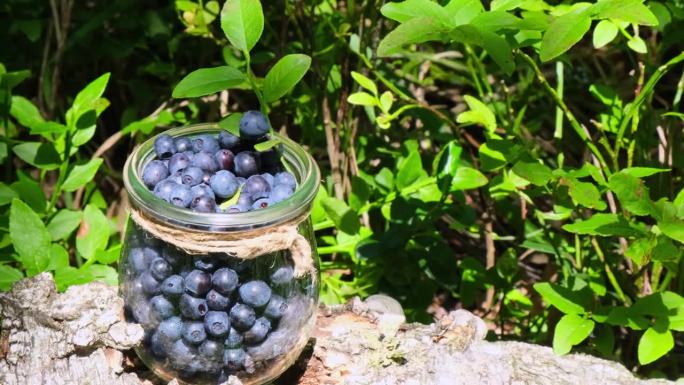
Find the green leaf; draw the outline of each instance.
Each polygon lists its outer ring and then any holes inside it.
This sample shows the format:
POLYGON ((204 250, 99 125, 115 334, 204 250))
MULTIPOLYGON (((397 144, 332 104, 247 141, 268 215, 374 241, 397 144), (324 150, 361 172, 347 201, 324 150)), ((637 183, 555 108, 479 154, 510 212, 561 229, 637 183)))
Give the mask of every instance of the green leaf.
POLYGON ((589 11, 594 18, 603 19, 617 19, 625 22, 638 24, 655 26, 658 25, 658 20, 652 12, 643 4, 643 0, 600 0, 591 6, 589 11))
POLYGON ((224 33, 232 45, 243 52, 248 52, 255 46, 262 34, 264 27, 264 17, 260 0, 227 0, 221 11, 221 27, 224 33))
POLYGON ((384 37, 381 41, 377 49, 377 55, 380 57, 385 57, 399 52, 402 47, 409 44, 415 44, 430 41, 442 41, 449 28, 444 26, 437 21, 431 18, 422 17, 412 19, 400 25, 384 37))
POLYGON ((448 13, 438 4, 430 0, 406 0, 399 2, 391 2, 387 3, 381 7, 380 11, 382 15, 390 19, 403 23, 415 18, 424 17, 432 18, 448 25, 449 22, 446 16, 448 13))
POLYGON ((84 164, 76 165, 72 168, 62 186, 63 190, 68 192, 77 190, 93 179, 103 161, 103 158, 95 158, 84 164))
POLYGON ((41 213, 45 211, 47 203, 44 193, 39 183, 26 176, 22 176, 19 181, 13 183, 10 187, 18 194, 18 198, 26 203, 36 212, 41 213))
POLYGON ((239 136, 239 123, 241 118, 243 114, 236 112, 229 115, 223 118, 218 124, 219 127, 224 129, 236 136, 239 136))
POLYGON ((552 179, 553 175, 551 169, 542 163, 534 161, 526 162, 528 161, 519 161, 513 166, 512 170, 519 176, 538 186, 544 186, 552 179))
POLYGON ((553 347, 554 353, 561 355, 567 354, 571 350, 572 346, 579 344, 589 336, 593 329, 595 324, 593 320, 587 319, 575 314, 565 314, 560 320, 556 326, 553 341, 553 347))
POLYGON ((396 185, 397 189, 401 190, 415 182, 419 177, 425 174, 422 165, 422 161, 418 151, 412 151, 409 155, 399 166, 399 170, 396 176, 396 185))
POLYGON ((605 46, 615 39, 619 31, 617 26, 609 20, 601 20, 596 26, 593 31, 592 41, 595 48, 601 48, 605 46))
POLYGON ((449 16, 452 25, 462 25, 471 22, 475 17, 484 12, 484 8, 480 0, 450 0, 448 4, 444 7, 445 13, 449 16))
POLYGON ((105 215, 98 208, 90 203, 83 212, 83 220, 76 238, 76 248, 79 253, 84 259, 89 260, 94 257, 96 252, 105 250, 109 237, 109 223, 105 215))
POLYGON ((457 120, 458 123, 475 123, 484 126, 490 134, 495 132, 496 128, 496 119, 494 113, 482 102, 473 96, 465 95, 464 97, 465 101, 469 108, 469 111, 465 111, 458 115, 457 120))
POLYGON ((74 125, 83 114, 90 110, 95 109, 97 101, 101 98, 104 93, 110 77, 110 73, 105 73, 91 82, 78 93, 71 107, 67 112, 67 122, 69 127, 73 127, 74 125))
POLYGON ((246 77, 241 71, 229 66, 219 66, 221 67, 203 68, 199 69, 192 72, 182 79, 175 87, 172 94, 172 98, 188 98, 209 95, 223 90, 237 87, 246 81, 246 77))
POLYGON ((586 297, 586 294, 579 291, 573 291, 567 288, 549 282, 535 283, 533 288, 541 295, 545 302, 555 307, 566 314, 584 314, 589 308, 591 299, 586 297))
POLYGON ((658 330, 652 327, 651 327, 648 328, 639 341, 638 348, 638 358, 640 364, 645 365, 655 361, 670 351, 674 346, 674 339, 672 334, 668 329, 658 330))
POLYGON ((467 167, 459 167, 451 182, 451 191, 464 190, 468 190, 477 188, 485 185, 488 183, 488 179, 478 170, 473 168, 467 167))
POLYGON ((359 233, 360 225, 358 215, 342 201, 336 198, 330 197, 325 197, 321 203, 326 213, 338 229, 350 235, 359 233))
POLYGON ((374 106, 378 104, 378 100, 374 96, 369 94, 365 92, 357 92, 348 96, 347 101, 351 104, 355 105, 370 106, 374 106))
POLYGON ((46 270, 49 262, 49 250, 51 241, 51 237, 40 218, 32 209, 23 202, 17 199, 13 199, 10 211, 10 217, 9 221, 10 235, 13 245, 28 276, 34 276, 46 270))
POLYGON ((682 243, 684 243, 684 221, 677 216, 677 208, 670 202, 660 201, 654 205, 655 209, 652 215, 657 218, 657 223, 658 227, 662 233, 669 237, 682 243))
POLYGON ((468 44, 472 44, 477 45, 485 49, 492 58, 507 74, 511 74, 515 68, 515 63, 512 54, 512 49, 505 39, 487 29, 478 27, 474 25, 461 25, 450 31, 449 35, 453 40, 468 44))
POLYGON ((495 171, 505 166, 508 162, 505 155, 501 152, 493 148, 491 148, 489 144, 486 142, 479 147, 478 151, 478 155, 480 162, 480 168, 485 171, 495 171))
POLYGON ((565 52, 582 39, 582 38, 589 29, 591 25, 591 18, 582 9, 564 14, 554 20, 544 34, 541 42, 540 55, 542 61, 546 62, 557 57, 565 52))
POLYGON ((644 185, 643 181, 626 173, 620 172, 610 176, 608 183, 610 189, 616 194, 621 205, 627 210, 633 214, 641 216, 648 215, 654 212, 654 208, 653 203, 650 199, 649 194, 649 189, 644 185))
MULTIPOLYGON (((351 76, 359 85, 368 90, 374 95, 377 96, 378 92, 377 87, 373 81, 367 77, 355 71, 351 71, 351 76)), ((394 3, 390 3, 386 5, 392 4, 396 4, 394 3)))
POLYGON ((389 113, 393 104, 394 99, 393 95, 390 91, 386 91, 380 96, 379 103, 380 101, 379 106, 382 111, 386 113, 389 113))
POLYGON ((113 267, 100 264, 94 264, 90 266, 89 265, 88 269, 94 280, 103 282, 109 285, 114 286, 118 285, 118 273, 113 267))
POLYGON ((51 235, 53 241, 57 241, 62 239, 66 239, 70 234, 78 228, 82 218, 82 211, 74 211, 66 209, 62 209, 53 217, 47 226, 47 230, 51 235))
POLYGON ((47 268, 48 271, 53 271, 69 266, 69 254, 67 250, 63 246, 58 243, 52 243, 50 247, 50 261, 47 268))
POLYGON ((4 265, 0 265, 0 291, 7 291, 11 288, 13 284, 23 278, 23 274, 20 270, 4 265))
POLYGON ((258 143, 254 145, 254 149, 259 152, 263 152, 268 150, 276 146, 281 143, 281 140, 277 139, 271 139, 266 141, 258 143))
POLYGON ((0 206, 3 206, 10 203, 13 199, 18 197, 18 194, 12 189, 4 183, 0 182, 0 206))
POLYGON ((606 208, 606 204, 601 198, 601 194, 594 184, 580 181, 574 178, 567 178, 568 189, 568 193, 575 203, 590 208, 594 208, 599 210, 603 210, 606 208))
POLYGON ((648 50, 645 41, 638 36, 633 36, 632 38, 628 40, 627 44, 629 48, 638 53, 645 54, 649 51, 648 50))
POLYGON ((670 169, 662 168, 638 167, 631 167, 620 170, 620 174, 626 174, 636 178, 641 178, 651 176, 659 173, 670 172, 670 169))
POLYGON ((33 130, 36 127, 45 122, 38 109, 31 101, 21 96, 13 96, 11 102, 10 114, 23 126, 33 130))
POLYGON ((627 221, 624 217, 613 214, 598 213, 585 220, 579 220, 571 224, 567 224, 562 227, 565 230, 574 233, 583 235, 614 236, 622 236, 626 237, 643 235, 644 231, 627 221))
POLYGON ((118 244, 102 252, 98 253, 96 258, 99 263, 106 264, 110 264, 118 261, 121 253, 122 245, 118 244))
POLYGON ((45 170, 53 170, 59 168, 61 163, 61 159, 59 154, 55 148, 51 143, 27 142, 15 146, 11 149, 19 158, 33 166, 45 170))
POLYGON ((487 12, 481 13, 471 20, 468 23, 482 30, 486 30, 494 32, 505 30, 515 30, 519 29, 522 20, 507 12, 501 11, 491 11, 487 12))
POLYGON ((451 182, 456 174, 460 163, 460 157, 462 152, 462 148, 456 140, 451 140, 439 153, 433 163, 433 173, 437 180, 439 186, 442 191, 447 192, 450 188, 451 182))
POLYGON ((312 61, 309 56, 301 54, 291 54, 283 57, 271 68, 264 79, 263 88, 263 95, 266 102, 269 103, 277 100, 283 96, 292 89, 301 80, 308 70, 312 61))
POLYGON ((61 292, 65 291, 68 287, 74 285, 78 285, 90 282, 93 280, 93 276, 89 269, 79 269, 69 266, 58 269, 55 272, 55 280, 58 290, 61 292))

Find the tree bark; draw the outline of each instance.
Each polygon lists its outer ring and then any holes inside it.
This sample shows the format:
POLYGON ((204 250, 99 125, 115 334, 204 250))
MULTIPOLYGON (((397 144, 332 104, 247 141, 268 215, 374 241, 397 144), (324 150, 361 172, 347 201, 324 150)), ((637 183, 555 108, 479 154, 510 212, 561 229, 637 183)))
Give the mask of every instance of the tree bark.
MULTIPOLYGON (((484 342, 487 329, 484 321, 464 310, 455 311, 432 325, 406 324, 399 304, 387 296, 372 296, 364 302, 357 298, 345 305, 334 307, 321 307, 316 329, 305 351, 296 363, 275 382, 280 385, 301 384, 406 384, 416 385, 455 384, 593 384, 647 385, 673 384, 665 380, 643 380, 636 378, 620 364, 584 354, 554 355, 550 348, 519 342, 484 342)), ((130 363, 140 362, 126 358, 135 356, 128 350, 141 341, 144 332, 140 326, 123 321, 123 301, 118 297, 116 288, 98 282, 72 287, 62 294, 57 293, 51 274, 41 275, 18 282, 9 293, 0 294, 0 385, 70 384, 115 385, 149 385, 162 383, 149 375, 145 368, 130 363)), ((234 377, 229 384, 240 384, 234 377)))

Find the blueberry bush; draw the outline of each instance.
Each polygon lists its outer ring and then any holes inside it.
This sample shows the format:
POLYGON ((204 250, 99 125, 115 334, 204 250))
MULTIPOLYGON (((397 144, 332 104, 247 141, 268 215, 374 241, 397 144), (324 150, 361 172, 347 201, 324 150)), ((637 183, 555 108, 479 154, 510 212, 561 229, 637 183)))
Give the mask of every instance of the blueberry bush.
MULTIPOLYGON (((312 213, 322 268, 322 298, 327 304, 381 292, 399 299, 410 321, 428 322, 455 308, 467 308, 490 322, 490 337, 550 344, 559 355, 575 350, 619 360, 644 376, 678 378, 683 360, 684 302, 684 212, 681 99, 684 92, 684 5, 681 1, 601 0, 586 2, 530 0, 281 1, 235 0, 125 1, 76 4, 70 0, 7 0, 0 5, 0 46, 13 48, 0 51, 0 161, 4 170, 0 190, 0 290, 23 277, 51 270, 60 289, 95 279, 115 283, 125 203, 121 172, 126 156, 136 144, 170 127, 199 122, 216 122, 229 133, 237 134, 242 111, 260 110, 272 129, 299 142, 316 158, 325 176, 312 213)), ((257 151, 268 151, 279 143, 266 140, 257 151)))

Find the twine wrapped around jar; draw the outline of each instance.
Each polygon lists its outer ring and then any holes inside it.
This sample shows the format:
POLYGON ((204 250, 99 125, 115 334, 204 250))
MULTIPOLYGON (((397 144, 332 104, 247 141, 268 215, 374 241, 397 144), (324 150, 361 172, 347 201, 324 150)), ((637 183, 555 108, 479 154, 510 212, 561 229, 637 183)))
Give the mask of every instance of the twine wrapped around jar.
POLYGON ((313 261, 312 249, 307 239, 298 232, 298 225, 309 217, 304 214, 282 223, 272 226, 240 231, 212 232, 182 228, 158 221, 131 207, 130 216, 141 228, 161 240, 175 246, 191 255, 201 255, 211 253, 225 253, 233 257, 246 260, 253 259, 265 254, 286 250, 290 252, 294 265, 294 276, 298 278, 311 272, 312 279, 316 280, 317 276, 313 261))

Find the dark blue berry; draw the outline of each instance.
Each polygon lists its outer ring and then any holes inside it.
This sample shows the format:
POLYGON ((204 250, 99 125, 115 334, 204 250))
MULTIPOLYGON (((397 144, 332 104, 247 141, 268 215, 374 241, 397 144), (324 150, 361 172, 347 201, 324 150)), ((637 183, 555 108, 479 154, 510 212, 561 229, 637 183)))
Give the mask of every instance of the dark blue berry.
POLYGON ((161 257, 160 251, 155 248, 155 247, 148 246, 143 248, 143 252, 145 260, 148 265, 151 264, 154 259, 161 257))
POLYGON ((267 173, 263 173, 261 174, 260 174, 269 184, 269 185, 272 189, 275 185, 275 177, 271 174, 267 173))
POLYGON ((191 191, 193 195, 193 199, 204 196, 207 196, 213 199, 215 199, 215 195, 213 191, 209 185, 204 183, 191 187, 191 191))
POLYGON ((198 167, 192 166, 183 170, 182 177, 183 184, 190 186, 195 186, 203 182, 204 171, 198 167))
POLYGON ((272 273, 271 278, 271 282, 276 285, 284 285, 292 281, 294 273, 292 266, 280 266, 276 271, 272 273))
POLYGON ((214 337, 222 337, 226 335, 230 329, 230 320, 227 313, 222 311, 209 311, 206 315, 204 321, 204 325, 206 330, 208 334, 214 337))
POLYGON ((269 198, 275 203, 280 202, 290 197, 294 193, 293 189, 289 186, 284 184, 277 184, 271 191, 269 198))
POLYGON ((132 304, 131 308, 132 314, 135 320, 139 323, 146 329, 150 326, 153 321, 150 314, 151 310, 150 306, 147 302, 143 301, 139 301, 136 303, 132 304))
POLYGON ((192 194, 189 186, 182 184, 177 184, 169 195, 169 202, 174 205, 180 207, 187 208, 191 202, 192 198, 192 194))
POLYGON ((205 299, 201 298, 196 298, 188 294, 183 294, 180 299, 179 303, 179 307, 182 315, 186 318, 191 319, 201 319, 207 313, 208 309, 205 299))
POLYGON ((249 306, 242 304, 238 303, 233 306, 230 312, 230 317, 232 326, 236 329, 242 331, 249 330, 254 323, 256 319, 256 315, 254 310, 249 306))
POLYGON ((199 296, 203 296, 209 291, 211 284, 211 279, 210 275, 200 270, 192 270, 184 279, 185 289, 189 292, 195 295, 199 296))
POLYGON ((150 349, 154 355, 158 358, 163 358, 166 356, 166 352, 164 348, 164 346, 158 332, 156 332, 151 336, 150 343, 150 349))
POLYGON ((221 131, 218 136, 218 140, 221 147, 227 149, 231 149, 239 145, 240 141, 239 137, 232 134, 227 131, 221 131))
POLYGON ((198 345, 204 341, 207 337, 204 325, 202 322, 186 322, 183 324, 182 335, 183 339, 187 342, 194 345, 198 345))
POLYGON ((295 176, 288 172, 281 172, 275 175, 275 184, 283 184, 289 186, 293 189, 297 188, 296 187, 296 181, 295 176))
POLYGON ((234 175, 229 171, 225 170, 220 170, 212 176, 210 181, 210 185, 216 196, 224 199, 231 198, 236 192, 238 188, 238 184, 236 179, 234 175))
POLYGON ((219 144, 216 138, 211 135, 207 134, 203 134, 192 140, 193 151, 197 153, 202 152, 214 153, 219 150, 219 144))
POLYGON ((190 206, 191 210, 198 212, 211 213, 217 212, 215 211, 217 206, 214 198, 207 196, 202 196, 193 199, 190 206))
POLYGON ((164 295, 169 298, 176 298, 180 296, 184 291, 183 278, 179 275, 172 275, 167 278, 162 282, 161 286, 161 290, 164 295))
POLYGON ((152 189, 160 182, 169 176, 169 171, 165 164, 161 161, 157 160, 152 160, 144 167, 143 174, 143 181, 147 187, 152 189))
POLYGON ((147 269, 149 265, 145 259, 144 252, 143 254, 143 249, 139 248, 134 248, 130 250, 128 259, 130 267, 137 273, 141 273, 147 269))
POLYGON ((271 296, 271 288, 263 281, 255 280, 246 283, 239 287, 239 291, 240 297, 243 303, 256 308, 260 308, 267 304, 271 296))
POLYGON ((175 308, 173 304, 165 297, 161 295, 157 295, 150 299, 150 304, 153 314, 159 319, 166 319, 175 315, 175 308))
POLYGON ((182 184, 182 170, 180 170, 170 175, 164 180, 167 181, 172 182, 176 184, 182 184))
POLYGON ((237 273, 233 270, 229 268, 222 268, 215 271, 212 275, 212 284, 214 289, 220 293, 226 295, 230 295, 235 288, 237 287, 238 283, 238 277, 237 273))
POLYGON ((173 343, 181 338, 182 334, 182 329, 183 323, 180 317, 175 316, 166 319, 159 324, 157 328, 157 332, 159 335, 163 343, 167 346, 169 346, 173 343))
POLYGON ((284 298, 276 294, 273 294, 269 302, 264 311, 264 315, 272 320, 276 320, 280 318, 287 309, 287 303, 284 298))
POLYGON ((168 202, 171 193, 177 184, 167 178, 159 183, 155 186, 153 191, 156 196, 168 202))
POLYGON ((237 371, 243 368, 246 358, 246 353, 243 349, 237 348, 239 349, 228 349, 224 351, 223 364, 230 370, 237 371))
POLYGON ((230 304, 230 300, 228 297, 224 296, 215 290, 211 289, 208 293, 206 297, 206 301, 209 308, 213 310, 224 310, 222 311, 228 310, 230 304))
POLYGON ((243 341, 243 337, 241 333, 235 329, 236 328, 231 327, 227 337, 225 340, 225 346, 228 348, 237 348, 241 346, 243 341))
POLYGON ((166 260, 162 258, 155 258, 150 265, 150 272, 155 279, 161 281, 170 276, 172 272, 172 268, 170 264, 166 260))
POLYGON ((275 203, 270 199, 268 198, 262 198, 257 200, 252 204, 252 209, 254 210, 263 209, 269 207, 275 203))
POLYGON ((242 177, 248 177, 255 174, 259 173, 260 161, 258 157, 254 152, 244 151, 237 154, 234 159, 234 166, 236 175, 242 177))
POLYGON ((237 201, 237 205, 241 205, 244 206, 252 208, 251 207, 251 206, 254 202, 254 198, 249 194, 244 191, 244 188, 240 193, 240 194, 237 201))
POLYGON ((261 112, 252 110, 244 113, 240 120, 239 126, 240 128, 240 137, 242 138, 255 139, 263 137, 268 131, 270 126, 267 119, 261 112))
POLYGON ((173 174, 179 171, 186 169, 190 164, 190 158, 184 152, 180 152, 175 154, 170 158, 168 168, 169 166, 169 173, 173 174))
POLYGON ((213 340, 207 339, 199 346, 198 351, 202 356, 209 360, 218 361, 222 360, 224 348, 223 344, 219 342, 213 340))
POLYGON ((166 134, 162 134, 157 137, 154 142, 154 148, 158 158, 163 159, 168 159, 176 152, 176 148, 172 137, 166 134))
POLYGON ((263 176, 259 175, 251 175, 247 180, 242 191, 243 191, 252 196, 254 200, 261 198, 268 197, 271 190, 271 187, 268 182, 263 176))
POLYGON ((173 345, 168 356, 170 358, 172 365, 178 369, 184 368, 192 362, 196 355, 196 353, 192 346, 186 343, 183 339, 178 339, 173 345))
POLYGON ((200 168, 205 171, 214 172, 218 170, 218 164, 214 157, 214 153, 200 152, 195 154, 195 155, 191 162, 191 165, 200 168))
POLYGON ((159 281, 155 279, 149 271, 141 274, 140 281, 142 285, 143 292, 151 296, 158 294, 160 290, 159 285, 159 281))
POLYGON ((189 138, 185 137, 179 137, 174 140, 175 144, 176 150, 179 153, 187 151, 192 151, 192 144, 189 138))
POLYGON ((195 257, 193 260, 194 266, 198 269, 206 272, 210 272, 214 270, 216 266, 215 265, 215 260, 210 257, 195 257))
POLYGON ((220 149, 215 154, 215 158, 220 169, 229 170, 233 170, 234 154, 230 150, 224 149, 220 149))
POLYGON ((248 344, 256 344, 264 340, 271 328, 271 324, 269 320, 265 317, 261 317, 257 319, 252 327, 244 333, 244 342, 248 344))

